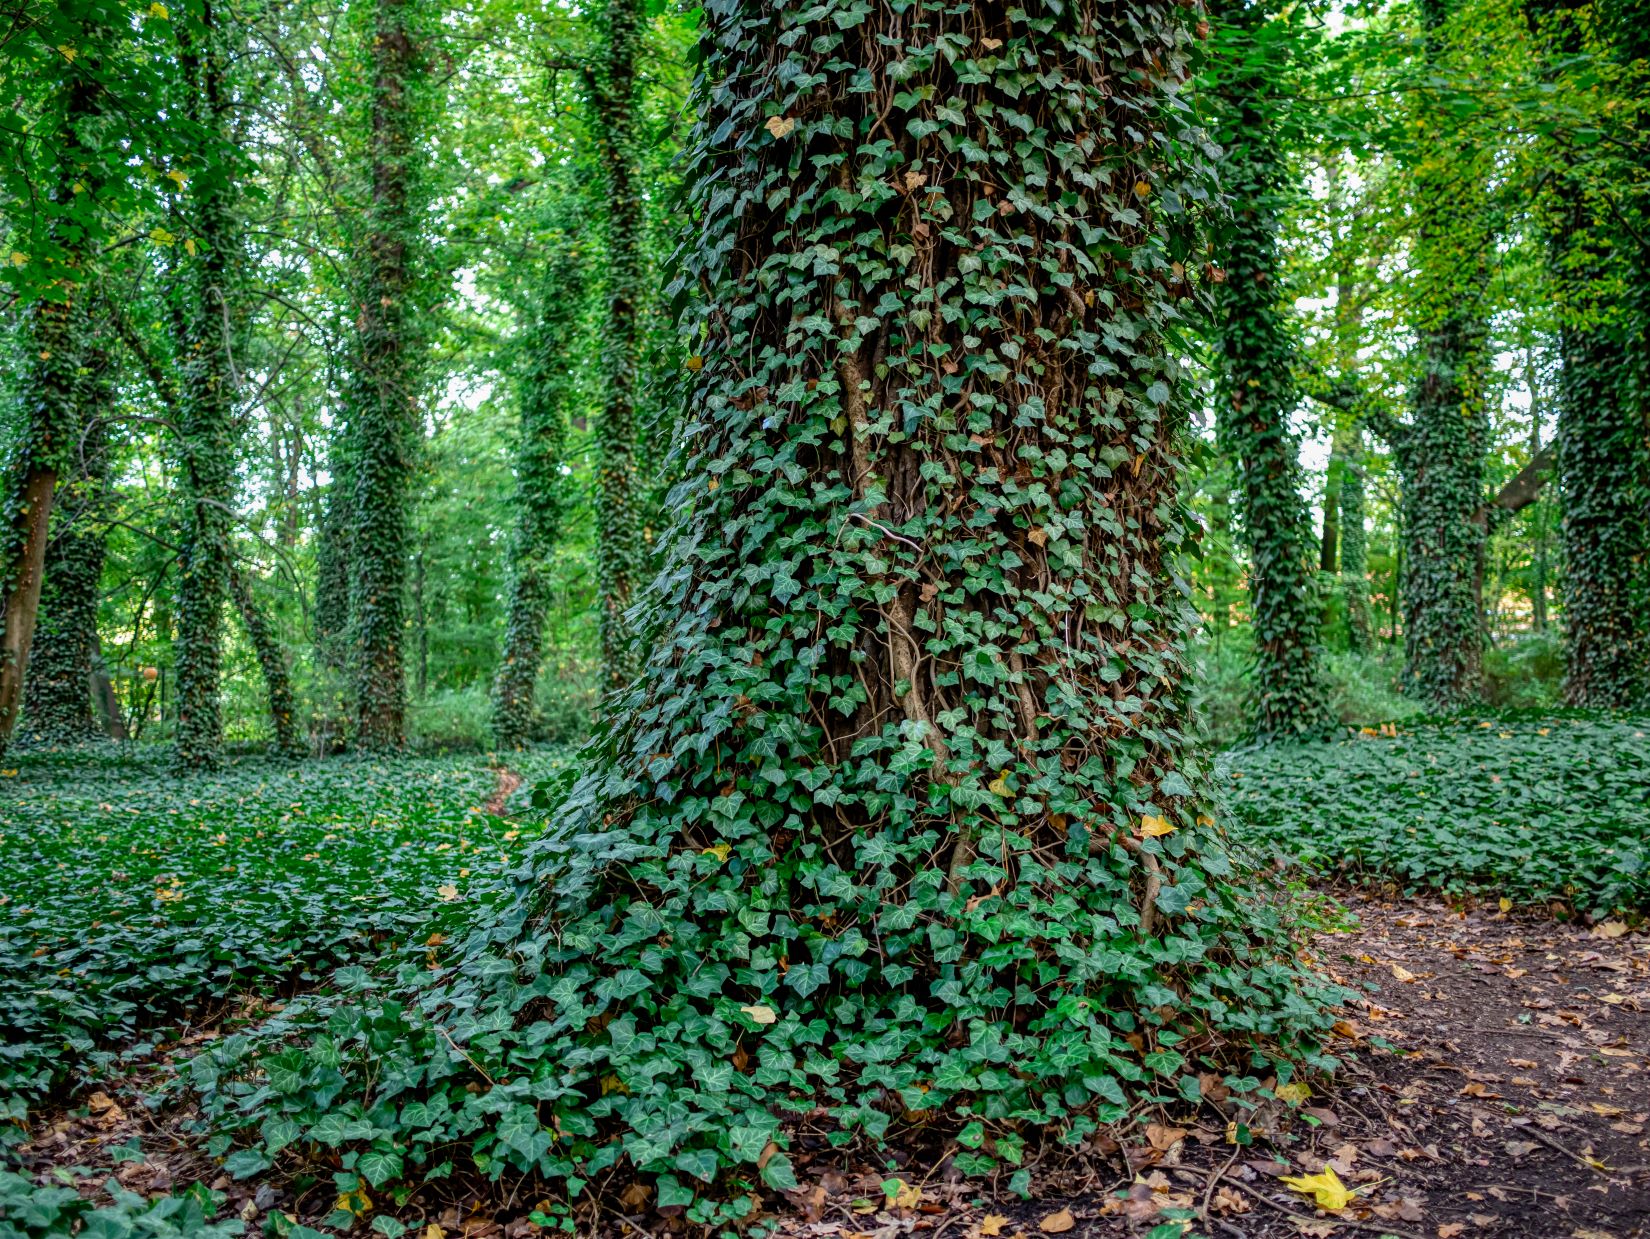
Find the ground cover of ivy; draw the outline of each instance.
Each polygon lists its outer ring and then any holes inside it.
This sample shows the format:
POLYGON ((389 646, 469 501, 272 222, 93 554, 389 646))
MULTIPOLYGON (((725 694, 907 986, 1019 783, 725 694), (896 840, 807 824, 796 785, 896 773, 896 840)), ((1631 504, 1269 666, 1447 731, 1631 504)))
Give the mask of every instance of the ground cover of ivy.
POLYGON ((1650 912, 1650 716, 1575 713, 1416 721, 1361 731, 1337 743, 1237 750, 1226 757, 1234 833, 1290 865, 1358 880, 1392 880, 1406 892, 1425 890, 1511 900, 1515 905, 1549 904, 1591 916, 1650 912))
MULTIPOLYGON (((349 759, 297 763, 242 756, 216 775, 175 776, 162 749, 125 752, 111 748, 12 756, 0 778, 0 843, 8 860, 0 910, 0 1104, 13 1119, 51 1090, 104 1068, 112 1055, 141 1056, 181 1020, 213 1021, 240 995, 284 996, 334 979, 337 970, 379 964, 398 951, 421 950, 438 922, 471 916, 505 887, 525 828, 484 811, 499 778, 480 754, 377 762, 349 759)), ((555 749, 511 758, 530 783, 550 775, 566 759, 555 749)))

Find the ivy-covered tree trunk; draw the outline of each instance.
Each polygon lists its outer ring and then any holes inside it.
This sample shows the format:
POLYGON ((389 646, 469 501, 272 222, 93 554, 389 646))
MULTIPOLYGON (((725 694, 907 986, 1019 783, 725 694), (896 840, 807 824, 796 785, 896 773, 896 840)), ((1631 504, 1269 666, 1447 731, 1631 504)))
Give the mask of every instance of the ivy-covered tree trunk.
POLYGON ((285 655, 274 627, 258 605, 249 581, 240 571, 232 568, 229 579, 230 590, 245 632, 252 646, 264 680, 273 736, 271 748, 279 756, 294 758, 303 756, 306 750, 297 724, 296 705, 285 655))
POLYGON ((1354 427, 1344 460, 1339 499, 1340 519, 1340 550, 1339 577, 1347 619, 1349 648, 1356 653, 1368 652, 1373 646, 1373 624, 1368 576, 1365 481, 1365 461, 1361 431, 1354 427))
POLYGON ((112 389, 108 355, 94 346, 87 349, 76 468, 71 480, 59 486, 54 502, 54 530, 46 554, 38 620, 33 638, 26 705, 26 723, 30 738, 47 743, 74 743, 105 735, 92 709, 92 678, 102 571, 105 553, 105 532, 99 522, 107 491, 106 422, 112 389))
POLYGON ((368 144, 370 191, 357 277, 357 340, 349 432, 353 511, 350 551, 352 566, 350 605, 354 669, 355 741, 366 749, 396 748, 404 743, 406 692, 403 640, 413 461, 419 431, 417 389, 420 371, 413 283, 419 221, 414 189, 420 180, 414 92, 423 67, 411 26, 408 0, 376 0, 370 48, 371 74, 368 144))
POLYGON ((1220 135, 1227 152, 1221 168, 1232 208, 1217 237, 1217 252, 1226 274, 1216 291, 1221 361, 1217 402, 1221 440, 1237 460, 1241 531, 1249 557, 1249 589, 1255 649, 1252 733, 1260 740, 1295 739, 1321 732, 1328 720, 1319 665, 1319 616, 1313 572, 1314 549, 1310 519, 1301 495, 1297 444, 1288 427, 1288 416, 1300 400, 1293 375, 1297 354, 1282 304, 1282 263, 1278 248, 1278 209, 1286 178, 1275 139, 1278 118, 1276 97, 1277 40, 1254 36, 1265 27, 1265 14, 1258 4, 1225 4, 1224 17, 1246 37, 1233 39, 1234 57, 1242 62, 1221 82, 1225 105, 1220 135))
MULTIPOLYGON (((190 183, 194 253, 183 261, 188 303, 183 312, 180 344, 180 450, 184 513, 183 548, 178 562, 176 759, 184 769, 209 769, 219 764, 222 740, 221 685, 224 615, 230 569, 230 537, 235 495, 235 386, 233 348, 233 287, 239 268, 231 170, 210 157, 195 171, 190 183)), ((181 78, 187 94, 185 109, 205 142, 226 143, 230 104, 223 16, 209 3, 203 7, 201 27, 193 33, 181 25, 181 78)))
POLYGON ((572 385, 573 334, 581 300, 581 265, 575 240, 557 237, 527 338, 519 396, 521 417, 516 456, 516 526, 511 546, 505 633, 501 661, 493 684, 493 733, 499 749, 523 748, 530 736, 534 719, 534 688, 542 657, 544 624, 551 594, 550 563, 569 504, 562 472, 566 455, 566 402, 572 385))
POLYGON ((607 312, 602 341, 603 405, 596 428, 597 468, 597 573, 603 682, 609 693, 629 686, 639 667, 638 637, 626 618, 644 569, 636 459, 638 355, 642 326, 644 220, 638 171, 636 63, 643 43, 644 0, 604 0, 597 17, 605 39, 589 75, 595 108, 597 145, 605 179, 607 223, 605 265, 607 312))
MULTIPOLYGON (((1446 110, 1420 102, 1421 122, 1434 141, 1414 169, 1416 226, 1410 311, 1417 340, 1417 373, 1411 382, 1411 419, 1392 442, 1402 477, 1401 519, 1405 548, 1402 587, 1405 635, 1405 680, 1408 690, 1435 711, 1451 711, 1479 701, 1482 687, 1481 569, 1486 543, 1486 526, 1482 518, 1489 422, 1485 398, 1486 336, 1483 302, 1490 242, 1480 184, 1445 138, 1454 127, 1446 110)), ((1428 65, 1440 64, 1449 0, 1424 0, 1420 6, 1428 65)))
POLYGON ((37 620, 54 492, 59 477, 73 470, 80 426, 82 365, 89 336, 87 227, 75 212, 95 210, 93 192, 76 193, 76 187, 96 189, 100 176, 99 94, 90 73, 68 74, 60 90, 62 127, 52 138, 58 148, 58 177, 51 189, 52 211, 51 242, 61 253, 49 288, 23 308, 19 334, 22 365, 16 380, 22 424, 0 466, 1 501, 0 516, 0 753, 7 747, 18 719, 37 620))
MULTIPOLYGON (((1548 266, 1559 301, 1561 366, 1558 379, 1557 472, 1562 493, 1565 698, 1573 706, 1629 709, 1650 699, 1650 586, 1650 447, 1645 440, 1650 404, 1633 380, 1643 361, 1633 356, 1633 337, 1644 333, 1633 312, 1642 306, 1645 269, 1632 260, 1650 255, 1614 200, 1617 186, 1601 186, 1559 161, 1547 203, 1548 266)), ((1609 53, 1611 37, 1626 35, 1609 22, 1596 26, 1594 7, 1567 0, 1531 0, 1526 11, 1554 54, 1576 58, 1591 50, 1609 53)))
POLYGON ((1650 620, 1643 611, 1644 576, 1650 572, 1650 510, 1650 463, 1641 413, 1627 399, 1632 364, 1624 346, 1623 321, 1599 300, 1607 284, 1605 242, 1595 231, 1603 212, 1580 185, 1571 184, 1559 228, 1550 240, 1563 298, 1557 441, 1559 477, 1563 495, 1565 696, 1570 705, 1598 708, 1628 708, 1641 704, 1650 690, 1650 620))
POLYGON ((492 1054, 566 1064, 546 1113, 509 1099, 500 1121, 525 1136, 495 1146, 507 1163, 586 1178, 623 1158, 657 1180, 660 1204, 683 1204, 728 1164, 777 1188, 794 1184, 779 1116, 800 1104, 843 1131, 878 1139, 912 1107, 948 1121, 966 1104, 1016 1150, 1018 1122, 1055 1126, 1075 1140, 1146 1094, 1196 1095, 1200 1065, 1229 1039, 1290 1034, 1314 1018, 1281 938, 1261 945, 1208 811, 1206 767, 1187 743, 1187 641, 1194 618, 1178 567, 1193 525, 1177 498, 1185 420, 1170 333, 1187 305, 1185 203, 1209 192, 1198 137, 1176 92, 1189 70, 1188 11, 1166 0, 1035 6, 720 1, 705 8, 695 141, 686 161, 693 233, 674 291, 691 291, 685 468, 651 610, 658 634, 641 680, 535 850, 549 925, 510 946, 519 965, 460 969, 492 1054), (530 1137, 547 1125, 570 1134, 548 1153, 530 1137), (530 992, 538 1023, 514 1032, 530 992), (737 1041, 751 1070, 726 1065, 737 1041))

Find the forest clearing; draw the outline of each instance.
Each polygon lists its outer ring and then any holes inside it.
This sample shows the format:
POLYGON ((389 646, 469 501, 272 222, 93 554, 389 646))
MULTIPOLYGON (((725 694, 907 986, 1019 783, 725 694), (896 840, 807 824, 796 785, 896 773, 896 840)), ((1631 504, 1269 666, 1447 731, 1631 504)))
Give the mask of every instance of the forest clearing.
POLYGON ((153 0, 20 0, 0 45, 0 874, 0 1239, 690 1239, 1331 1239, 1650 1239, 1650 29, 1641 0, 945 0, 153 0))

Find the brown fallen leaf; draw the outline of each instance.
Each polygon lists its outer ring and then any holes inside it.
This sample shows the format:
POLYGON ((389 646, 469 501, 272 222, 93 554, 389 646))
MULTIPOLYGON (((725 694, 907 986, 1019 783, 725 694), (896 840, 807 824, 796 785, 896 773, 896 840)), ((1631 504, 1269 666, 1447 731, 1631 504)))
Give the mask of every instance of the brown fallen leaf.
POLYGON ((1146 1135, 1149 1143, 1155 1149, 1166 1152, 1185 1139, 1189 1132, 1185 1129, 1175 1128, 1155 1123, 1146 1125, 1146 1135))
POLYGON ((1505 1142, 1504 1147, 1509 1155, 1515 1158, 1521 1158, 1536 1150, 1539 1145, 1535 1142, 1510 1140, 1505 1142))
POLYGON ((995 1214, 988 1214, 981 1219, 978 1229, 978 1235, 988 1238, 1001 1235, 1003 1227, 1009 1223, 1009 1218, 1003 1215, 995 1214))
POLYGON ((1438 1225, 1436 1233, 1439 1239, 1454 1239, 1465 1232, 1467 1224, 1458 1222, 1438 1225))
POLYGON ((1391 974, 1395 979, 1402 983, 1414 983, 1417 979, 1416 975, 1398 964, 1392 964, 1390 968, 1391 974))
POLYGON ((1042 1218, 1039 1224, 1039 1228, 1043 1233, 1054 1234, 1062 1233, 1072 1230, 1075 1226, 1075 1219, 1069 1209, 1061 1209, 1042 1218))

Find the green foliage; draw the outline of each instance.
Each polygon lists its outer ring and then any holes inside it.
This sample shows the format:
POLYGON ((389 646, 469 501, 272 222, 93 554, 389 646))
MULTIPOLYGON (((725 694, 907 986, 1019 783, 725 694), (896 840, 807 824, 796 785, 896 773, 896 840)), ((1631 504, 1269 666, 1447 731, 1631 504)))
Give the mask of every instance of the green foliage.
POLYGON ((218 1218, 226 1198, 198 1184, 176 1194, 161 1194, 153 1199, 127 1190, 113 1177, 102 1184, 107 1203, 100 1203, 84 1194, 75 1180, 75 1172, 57 1169, 47 1183, 40 1183, 23 1175, 0 1169, 0 1239, 54 1239, 75 1234, 104 1239, 231 1239, 246 1234, 244 1221, 234 1217, 218 1218))
MULTIPOLYGON (((242 993, 276 995, 321 983, 338 966, 378 960, 421 945, 433 929, 470 916, 500 894, 521 845, 503 823, 479 811, 494 790, 496 775, 474 758, 377 763, 351 759, 297 766, 253 757, 230 761, 222 772, 182 782, 168 772, 157 750, 137 759, 98 749, 24 757, 6 776, 0 831, 8 861, 8 880, 0 908, 0 1007, 8 1012, 0 1039, 0 1093, 36 1099, 71 1072, 118 1052, 147 1052, 168 1022, 242 993)), ((554 768, 562 758, 543 750, 525 755, 526 775, 554 768)))
POLYGON ((1396 736, 1362 735, 1333 745, 1238 752, 1228 759, 1234 834, 1286 863, 1357 880, 1392 881, 1405 891, 1430 890, 1512 899, 1517 904, 1557 902, 1594 915, 1650 911, 1650 804, 1642 793, 1650 778, 1650 720, 1642 716, 1508 715, 1499 718, 1403 722, 1396 736))

